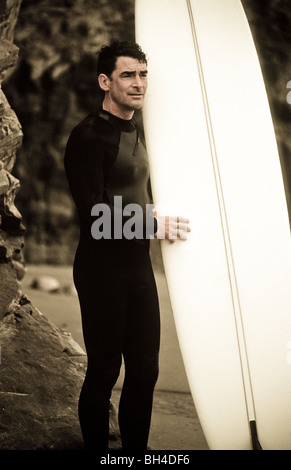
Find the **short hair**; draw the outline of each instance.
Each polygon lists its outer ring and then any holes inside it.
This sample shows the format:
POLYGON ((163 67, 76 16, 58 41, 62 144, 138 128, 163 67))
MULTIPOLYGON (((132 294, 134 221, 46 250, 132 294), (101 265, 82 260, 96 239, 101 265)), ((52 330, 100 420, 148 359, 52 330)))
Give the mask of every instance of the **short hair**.
POLYGON ((100 50, 98 54, 97 71, 97 76, 103 73, 104 74, 111 78, 111 75, 115 69, 117 58, 121 56, 136 58, 139 62, 147 64, 147 59, 146 55, 138 44, 134 42, 126 41, 120 41, 116 40, 118 41, 114 41, 109 45, 103 45, 100 50))

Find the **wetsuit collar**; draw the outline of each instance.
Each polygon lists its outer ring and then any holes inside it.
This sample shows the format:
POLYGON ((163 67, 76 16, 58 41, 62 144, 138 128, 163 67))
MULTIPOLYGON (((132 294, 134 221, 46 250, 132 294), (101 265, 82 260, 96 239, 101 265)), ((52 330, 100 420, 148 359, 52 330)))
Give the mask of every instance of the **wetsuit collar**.
POLYGON ((135 129, 134 120, 133 118, 129 120, 125 120, 114 115, 105 110, 104 111, 102 107, 97 110, 98 116, 107 121, 113 125, 113 126, 118 128, 120 131, 129 132, 135 129))

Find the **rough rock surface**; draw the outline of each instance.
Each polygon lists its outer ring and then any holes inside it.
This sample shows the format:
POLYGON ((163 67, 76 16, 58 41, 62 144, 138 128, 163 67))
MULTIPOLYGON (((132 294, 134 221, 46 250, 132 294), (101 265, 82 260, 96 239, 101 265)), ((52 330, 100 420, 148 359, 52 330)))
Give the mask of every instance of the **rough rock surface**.
POLYGON ((29 302, 24 305, 16 305, 13 312, 6 312, 0 324, 1 361, 0 392, 1 413, 0 418, 0 448, 4 450, 18 449, 22 450, 35 449, 47 450, 52 449, 66 450, 82 448, 82 440, 78 421, 77 406, 78 395, 82 384, 86 362, 86 356, 42 315, 29 302))
MULTIPOLYGON (((14 200, 19 186, 19 182, 11 173, 15 162, 17 150, 20 148, 22 141, 22 129, 16 115, 10 106, 0 87, 0 277, 1 281, 0 286, 0 321, 6 312, 13 303, 19 301, 21 297, 21 291, 19 281, 21 277, 21 266, 23 266, 23 258, 22 254, 23 244, 23 235, 24 229, 21 216, 14 204, 14 200), (17 270, 14 267, 14 262, 20 265, 17 270)), ((0 5, 0 86, 8 69, 16 64, 18 53, 18 49, 13 43, 14 30, 20 5, 20 0, 11 1, 1 0, 0 5)))

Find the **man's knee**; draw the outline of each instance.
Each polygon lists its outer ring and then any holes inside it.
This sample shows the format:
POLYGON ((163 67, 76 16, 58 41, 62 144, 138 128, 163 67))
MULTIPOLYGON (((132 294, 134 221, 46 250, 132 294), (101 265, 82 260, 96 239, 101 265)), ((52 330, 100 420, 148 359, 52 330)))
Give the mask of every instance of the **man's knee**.
POLYGON ((111 389, 115 384, 117 380, 120 373, 121 363, 121 355, 116 355, 109 358, 105 358, 101 356, 88 356, 88 366, 87 375, 90 375, 93 380, 99 387, 102 385, 111 389))
POLYGON ((147 387, 153 388, 157 381, 159 373, 159 352, 151 352, 138 357, 133 360, 126 361, 126 373, 132 375, 136 383, 140 383, 140 385, 147 387))

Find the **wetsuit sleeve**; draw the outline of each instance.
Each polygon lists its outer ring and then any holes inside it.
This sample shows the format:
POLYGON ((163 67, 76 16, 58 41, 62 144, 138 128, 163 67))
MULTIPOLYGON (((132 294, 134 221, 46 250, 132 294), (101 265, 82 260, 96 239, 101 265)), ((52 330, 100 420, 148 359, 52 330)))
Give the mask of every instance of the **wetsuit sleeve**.
POLYGON ((75 129, 70 136, 66 148, 64 162, 67 177, 71 192, 79 213, 81 224, 91 225, 92 221, 91 212, 92 208, 96 203, 103 202, 104 186, 104 176, 103 163, 106 150, 103 142, 90 139, 83 139, 75 129))

